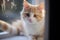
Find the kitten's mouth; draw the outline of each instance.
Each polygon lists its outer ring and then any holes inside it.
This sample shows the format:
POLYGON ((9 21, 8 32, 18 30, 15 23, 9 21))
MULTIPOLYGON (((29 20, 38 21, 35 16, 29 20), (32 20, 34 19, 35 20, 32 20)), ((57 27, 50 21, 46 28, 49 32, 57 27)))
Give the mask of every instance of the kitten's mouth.
POLYGON ((30 19, 28 19, 31 24, 32 22, 32 20, 30 19))

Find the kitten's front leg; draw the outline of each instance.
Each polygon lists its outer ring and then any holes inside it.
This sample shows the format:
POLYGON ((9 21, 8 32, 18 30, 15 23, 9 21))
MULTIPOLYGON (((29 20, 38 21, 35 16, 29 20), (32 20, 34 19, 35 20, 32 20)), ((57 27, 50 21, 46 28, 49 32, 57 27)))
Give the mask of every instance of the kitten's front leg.
POLYGON ((32 39, 34 40, 38 40, 39 35, 32 35, 32 39))

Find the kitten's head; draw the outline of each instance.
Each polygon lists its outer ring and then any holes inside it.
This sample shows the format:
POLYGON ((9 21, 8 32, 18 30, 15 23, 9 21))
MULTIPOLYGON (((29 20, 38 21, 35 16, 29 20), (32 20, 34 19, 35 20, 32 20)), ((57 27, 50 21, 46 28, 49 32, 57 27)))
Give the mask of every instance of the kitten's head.
POLYGON ((44 3, 40 3, 39 5, 33 5, 29 3, 25 0, 24 0, 23 5, 23 11, 22 15, 24 20, 25 20, 25 22, 31 23, 35 23, 41 21, 44 17, 45 13, 44 10, 45 12, 44 7, 44 3))

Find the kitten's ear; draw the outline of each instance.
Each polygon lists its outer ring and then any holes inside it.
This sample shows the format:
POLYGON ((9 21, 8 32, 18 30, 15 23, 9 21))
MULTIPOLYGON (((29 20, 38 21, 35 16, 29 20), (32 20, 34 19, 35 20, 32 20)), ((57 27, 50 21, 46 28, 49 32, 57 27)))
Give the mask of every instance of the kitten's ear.
POLYGON ((25 9, 29 8, 29 5, 27 1, 25 0, 23 2, 23 6, 25 9))
POLYGON ((45 6, 43 1, 41 4, 40 2, 40 6, 39 4, 38 8, 41 12, 43 8, 44 10, 45 6))

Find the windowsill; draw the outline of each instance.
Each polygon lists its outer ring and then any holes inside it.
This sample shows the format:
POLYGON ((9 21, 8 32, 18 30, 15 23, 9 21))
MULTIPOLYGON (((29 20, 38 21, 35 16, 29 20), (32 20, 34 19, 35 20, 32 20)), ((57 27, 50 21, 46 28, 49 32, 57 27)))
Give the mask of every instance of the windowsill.
POLYGON ((1 39, 2 40, 28 40, 27 37, 23 36, 15 36, 13 37, 12 37, 1 39))
POLYGON ((13 36, 14 35, 11 35, 7 32, 0 32, 0 39, 1 39, 13 36))
POLYGON ((9 33, 8 32, 0 32, 0 35, 4 35, 9 33))
POLYGON ((14 36, 24 36, 23 32, 22 34, 21 32, 20 35, 10 34, 8 33, 10 32, 0 32, 0 39, 1 39, 14 36))
POLYGON ((16 36, 12 35, 11 35, 7 32, 1 32, 0 35, 0 39, 3 40, 28 40, 26 36, 19 36, 21 35, 18 36, 14 35, 16 36))

